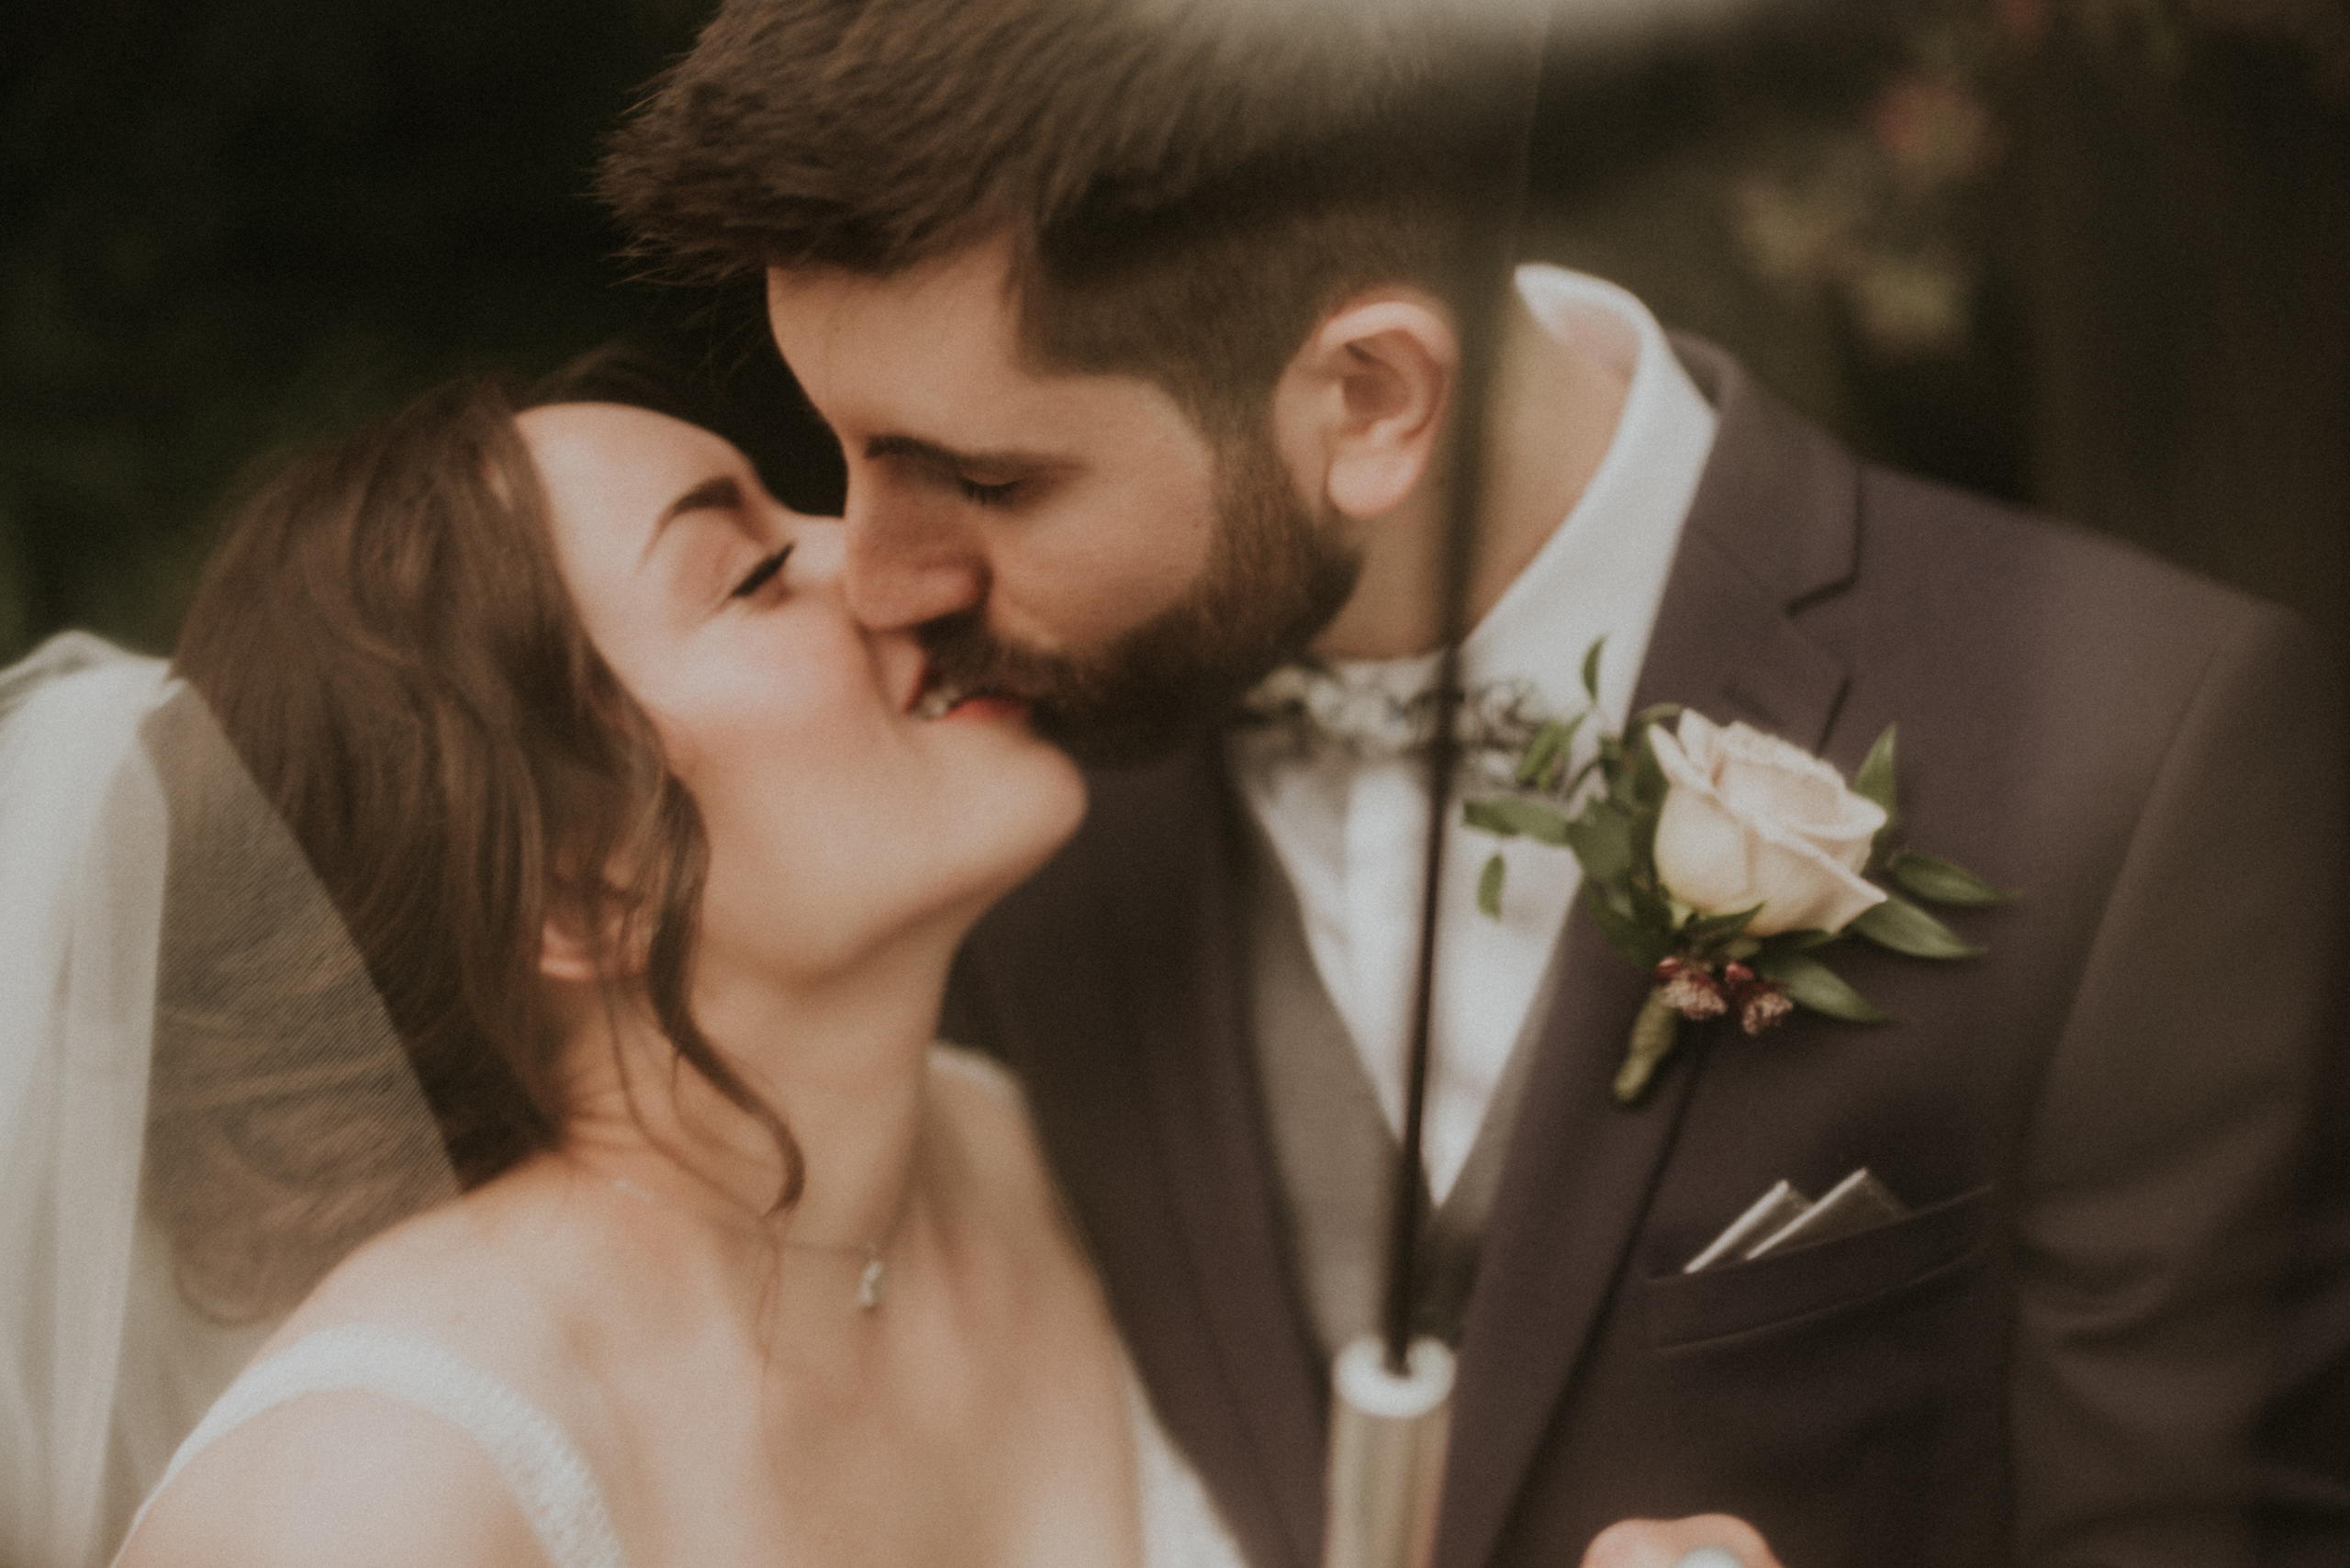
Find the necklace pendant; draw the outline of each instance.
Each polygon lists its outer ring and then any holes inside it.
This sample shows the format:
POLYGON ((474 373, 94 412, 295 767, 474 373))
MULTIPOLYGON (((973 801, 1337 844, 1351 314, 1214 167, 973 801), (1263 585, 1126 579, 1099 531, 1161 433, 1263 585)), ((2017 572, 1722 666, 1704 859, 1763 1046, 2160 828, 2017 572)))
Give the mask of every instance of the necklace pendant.
POLYGON ((877 1253, 869 1252, 859 1280, 856 1294, 856 1304, 860 1310, 870 1311, 878 1306, 883 1299, 886 1278, 886 1263, 877 1253))

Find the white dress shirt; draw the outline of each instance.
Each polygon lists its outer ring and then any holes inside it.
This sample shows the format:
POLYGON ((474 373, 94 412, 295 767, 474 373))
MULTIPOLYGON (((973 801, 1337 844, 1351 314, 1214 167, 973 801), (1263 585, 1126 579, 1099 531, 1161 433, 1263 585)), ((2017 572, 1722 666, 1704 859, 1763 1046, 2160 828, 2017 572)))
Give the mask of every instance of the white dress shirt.
MULTIPOLYGON (((1520 267, 1516 285, 1542 328, 1628 376, 1628 395, 1611 443, 1579 501, 1462 644, 1463 687, 1515 679, 1533 688, 1547 712, 1563 717, 1582 710, 1581 661, 1593 639, 1606 635, 1598 705, 1609 731, 1624 723, 1679 535, 1715 436, 1715 414, 1677 362, 1653 317, 1631 295, 1604 281, 1546 265, 1520 267)), ((1232 752, 1238 784, 1293 886, 1314 963, 1351 1036, 1391 1127, 1400 1131, 1428 808, 1421 759, 1361 760, 1327 747, 1309 755, 1239 745, 1232 752)), ((1462 827, 1455 804, 1445 853, 1424 1148, 1432 1192, 1440 1203, 1466 1161, 1579 886, 1580 871, 1570 851, 1519 837, 1503 842, 1462 827), (1484 862, 1498 849, 1508 866, 1499 921, 1478 910, 1475 891, 1484 862)), ((1333 662, 1340 678, 1405 699, 1432 683, 1438 657, 1433 654, 1401 659, 1333 662)), ((1577 737, 1577 763, 1594 749, 1588 724, 1577 737)))

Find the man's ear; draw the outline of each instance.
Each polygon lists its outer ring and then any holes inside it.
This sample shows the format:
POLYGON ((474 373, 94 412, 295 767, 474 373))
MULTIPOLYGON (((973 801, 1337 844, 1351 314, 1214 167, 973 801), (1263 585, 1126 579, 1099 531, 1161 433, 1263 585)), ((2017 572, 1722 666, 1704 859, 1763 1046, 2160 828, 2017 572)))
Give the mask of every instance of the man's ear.
POLYGON ((1393 286, 1357 295, 1326 317, 1289 364, 1275 388, 1273 412, 1276 444, 1301 479, 1312 483, 1339 513, 1358 521, 1380 516, 1400 504, 1424 479, 1437 455, 1459 370, 1460 339, 1449 309, 1423 291, 1393 286))

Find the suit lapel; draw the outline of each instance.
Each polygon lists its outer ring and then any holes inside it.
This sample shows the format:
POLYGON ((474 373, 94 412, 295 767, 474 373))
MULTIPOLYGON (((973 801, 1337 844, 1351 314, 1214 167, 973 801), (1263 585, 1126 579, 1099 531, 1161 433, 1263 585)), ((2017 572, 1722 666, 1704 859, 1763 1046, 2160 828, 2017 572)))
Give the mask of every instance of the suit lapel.
MULTIPOLYGON (((1568 919, 1560 985, 1502 1176, 1464 1331, 1437 1562, 1445 1568, 1475 1568, 1492 1560, 1539 1445, 1614 1295, 1703 1055, 1687 1048, 1665 1067, 1645 1103, 1629 1110, 1615 1104, 1608 1088, 1648 978, 1607 946, 1579 902, 1568 919)), ((1715 446, 1685 525, 1638 686, 1636 706, 1676 700, 1722 722, 1741 717, 1810 750, 1819 747, 1845 689, 1842 664, 1803 634, 1789 611, 1850 581, 1855 555, 1857 470, 1850 456, 1753 387, 1729 360, 1703 344, 1675 344, 1720 415, 1715 446)))

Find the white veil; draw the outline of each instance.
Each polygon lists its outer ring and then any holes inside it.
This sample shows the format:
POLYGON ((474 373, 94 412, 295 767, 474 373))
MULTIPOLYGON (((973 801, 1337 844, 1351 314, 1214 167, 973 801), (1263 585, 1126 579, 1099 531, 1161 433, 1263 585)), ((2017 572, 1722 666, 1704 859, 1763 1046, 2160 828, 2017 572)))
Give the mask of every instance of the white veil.
POLYGON ((92 1568, 104 1563, 180 1440, 289 1306, 358 1240, 456 1190, 434 1120, 359 956, 298 847, 247 775, 199 698, 157 660, 134 657, 84 634, 63 633, 0 675, 0 1568, 92 1568))

